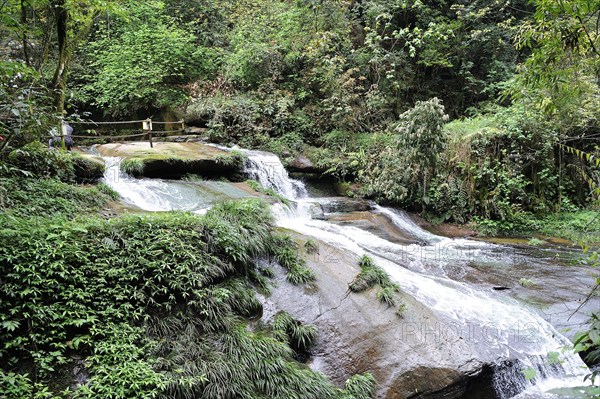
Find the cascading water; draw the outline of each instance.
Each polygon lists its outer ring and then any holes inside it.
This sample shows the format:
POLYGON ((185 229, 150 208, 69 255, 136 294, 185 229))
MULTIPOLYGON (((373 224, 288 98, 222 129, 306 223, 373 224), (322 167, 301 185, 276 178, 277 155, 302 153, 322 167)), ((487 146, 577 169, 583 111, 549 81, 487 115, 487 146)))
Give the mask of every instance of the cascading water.
POLYGON ((271 188, 286 198, 295 200, 308 197, 308 193, 305 186, 299 181, 290 179, 287 172, 279 159, 276 155, 264 152, 243 150, 247 157, 245 163, 245 174, 250 178, 259 181, 264 188, 271 188))
MULTIPOLYGON (((567 351, 561 355, 561 364, 550 364, 547 359, 548 353, 559 352, 570 342, 541 317, 515 300, 505 297, 494 297, 479 287, 447 276, 446 268, 459 264, 463 268, 469 267, 470 260, 492 258, 500 247, 480 242, 461 239, 454 240, 434 235, 420 228, 405 213, 372 204, 372 212, 386 217, 401 231, 419 244, 399 245, 355 226, 341 225, 311 218, 311 211, 315 208, 325 209, 332 199, 310 198, 303 183, 290 178, 277 156, 264 152, 241 150, 247 156, 245 171, 247 176, 293 201, 290 206, 273 205, 278 225, 318 239, 358 255, 369 254, 405 292, 435 312, 444 324, 436 333, 454 332, 470 342, 481 361, 497 365, 493 380, 498 397, 503 399, 530 394, 534 397, 542 397, 542 393, 552 388, 582 385, 583 377, 588 371, 581 360, 567 351), (524 375, 522 369, 536 370, 536 377, 529 382, 524 375)), ((204 187, 181 181, 168 181, 157 179, 135 179, 121 172, 119 158, 104 158, 107 165, 105 182, 122 196, 125 201, 142 209, 151 211, 184 210, 203 213, 217 197, 213 194, 207 197, 208 181, 204 187)))
POLYGON ((205 213, 215 201, 247 197, 248 193, 227 182, 213 181, 194 181, 135 178, 120 170, 121 158, 115 157, 104 157, 106 169, 103 181, 114 190, 119 193, 124 202, 146 211, 164 211, 177 210, 188 211, 200 214, 205 213))
POLYGON ((103 182, 114 190, 119 193, 124 202, 134 205, 143 210, 150 211, 160 211, 179 210, 203 213, 208 206, 205 202, 198 198, 197 192, 192 187, 188 187, 184 184, 175 185, 160 179, 136 179, 132 177, 120 170, 120 166, 122 159, 117 157, 105 157, 106 170, 103 182))
POLYGON ((470 341, 476 349, 481 360, 492 364, 497 363, 494 384, 498 397, 503 399, 512 397, 523 392, 533 392, 534 396, 541 397, 543 392, 555 388, 580 386, 588 370, 579 357, 563 349, 571 343, 541 317, 513 300, 507 298, 499 299, 466 283, 445 278, 443 273, 428 274, 429 269, 423 265, 435 263, 438 268, 443 268, 445 263, 463 261, 468 257, 481 257, 492 256, 497 247, 490 244, 462 239, 452 240, 432 234, 420 228, 403 213, 389 208, 374 206, 374 213, 385 214, 398 228, 426 245, 403 246, 390 242, 364 230, 351 226, 342 226, 321 220, 311 219, 307 211, 313 203, 320 203, 318 198, 307 198, 307 192, 301 182, 290 179, 279 159, 271 154, 248 151, 247 173, 261 182, 263 186, 272 188, 282 195, 295 202, 292 209, 284 210, 280 204, 275 211, 280 226, 291 229, 360 255, 369 254, 403 290, 436 312, 446 325, 441 327, 438 333, 443 334, 444 328, 453 330, 470 341), (548 361, 547 354, 561 352, 561 364, 552 364, 548 361), (536 377, 528 381, 523 373, 524 368, 535 370, 536 377))

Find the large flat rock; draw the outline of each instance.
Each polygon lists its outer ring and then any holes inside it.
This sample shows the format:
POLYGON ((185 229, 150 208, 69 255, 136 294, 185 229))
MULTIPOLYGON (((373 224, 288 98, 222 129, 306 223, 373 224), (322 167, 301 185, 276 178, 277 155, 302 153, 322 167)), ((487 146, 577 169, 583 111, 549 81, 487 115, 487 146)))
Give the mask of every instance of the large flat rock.
MULTIPOLYGON (((477 354, 465 339, 449 330, 440 335, 435 333, 443 323, 433 312, 408 295, 400 294, 401 300, 408 306, 402 318, 397 315, 395 309, 381 303, 376 297, 377 287, 361 293, 353 293, 348 290, 348 286, 360 271, 356 255, 319 241, 318 253, 306 255, 307 265, 315 271, 317 278, 314 288, 294 286, 288 283, 283 272, 278 273, 276 287, 270 296, 264 300, 264 319, 268 320, 281 310, 288 312, 303 322, 315 324, 319 332, 318 342, 310 362, 311 368, 321 371, 340 385, 353 374, 369 371, 373 373, 378 383, 378 397, 387 399, 420 398, 490 398, 490 375, 485 364, 477 360, 477 354)), ((290 232, 301 243, 309 238, 290 232)))
POLYGON ((148 142, 132 142, 130 143, 114 143, 97 146, 98 152, 103 156, 119 157, 124 159, 122 166, 126 168, 127 172, 135 176, 171 178, 178 178, 188 174, 196 174, 204 177, 213 178, 225 177, 234 180, 242 180, 243 162, 238 154, 221 150, 212 146, 196 142, 157 142, 151 148, 148 142))

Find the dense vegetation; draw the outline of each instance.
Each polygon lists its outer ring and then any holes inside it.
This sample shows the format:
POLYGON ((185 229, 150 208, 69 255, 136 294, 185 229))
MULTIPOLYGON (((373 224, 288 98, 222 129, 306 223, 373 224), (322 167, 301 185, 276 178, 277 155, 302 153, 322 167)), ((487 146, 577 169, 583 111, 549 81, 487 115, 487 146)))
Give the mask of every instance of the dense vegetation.
MULTIPOLYGON (((46 150, 44 144, 61 119, 184 118, 213 141, 271 150, 291 163, 298 154, 305 154, 320 173, 347 184, 348 193, 420 211, 432 221, 476 222, 480 231, 491 234, 540 232, 597 242, 600 223, 595 205, 600 195, 600 113, 600 2, 596 0, 288 0, 124 0, 5 0, 0 5, 0 333, 0 389, 10 397, 94 396, 109 397, 298 397, 368 397, 372 389, 370 376, 355 376, 342 391, 294 361, 294 351, 304 351, 314 339, 315 330, 281 313, 271 331, 247 331, 248 319, 260 311, 251 287, 267 288, 270 272, 253 264, 256 257, 274 258, 287 269, 290 283, 309 283, 315 276, 297 256, 292 238, 275 234, 266 207, 256 201, 222 204, 203 218, 178 213, 102 220, 95 213, 115 194, 105 187, 85 188, 71 184, 95 180, 102 169, 90 159, 46 150), (89 383, 76 390, 67 375, 85 359, 89 383)), ((366 258, 353 290, 379 284, 379 299, 395 307, 397 288, 366 258)), ((598 345, 597 321, 580 343, 588 349, 598 345)), ((140 171, 141 162, 123 163, 129 171, 140 171)))
POLYGON ((265 148, 283 155, 306 153, 318 169, 342 181, 356 182, 354 193, 425 212, 433 220, 466 222, 478 217, 488 231, 535 230, 534 218, 558 211, 574 212, 595 198, 591 183, 598 182, 598 81, 600 37, 597 31, 600 8, 597 1, 485 0, 462 2, 400 0, 396 1, 366 0, 355 1, 155 0, 148 2, 39 1, 19 2, 10 0, 0 8, 3 32, 0 95, 3 132, 12 133, 9 148, 46 132, 58 115, 52 111, 65 109, 70 118, 137 117, 161 114, 163 118, 185 115, 187 122, 204 127, 212 140, 265 148))
MULTIPOLYGON (((371 396, 374 381, 370 375, 358 375, 349 380, 344 390, 336 388, 322 376, 305 367, 294 358, 309 350, 318 332, 314 326, 304 325, 287 314, 279 314, 272 325, 248 331, 249 319, 262 315, 262 307, 255 295, 255 289, 269 289, 268 278, 273 272, 255 262, 257 258, 274 259, 289 270, 288 280, 299 285, 315 277, 298 257, 290 239, 275 232, 267 203, 256 200, 222 203, 202 217, 184 213, 133 215, 106 220, 95 215, 114 194, 106 186, 88 187, 74 186, 60 180, 64 175, 40 177, 40 156, 32 158, 27 170, 5 164, 2 180, 0 223, 0 337, 0 391, 6 399, 27 397, 46 398, 72 397, 85 398, 180 398, 195 397, 218 398, 242 397, 315 398, 367 398, 371 396)), ((45 150, 54 157, 59 156, 68 162, 70 154, 45 150)))

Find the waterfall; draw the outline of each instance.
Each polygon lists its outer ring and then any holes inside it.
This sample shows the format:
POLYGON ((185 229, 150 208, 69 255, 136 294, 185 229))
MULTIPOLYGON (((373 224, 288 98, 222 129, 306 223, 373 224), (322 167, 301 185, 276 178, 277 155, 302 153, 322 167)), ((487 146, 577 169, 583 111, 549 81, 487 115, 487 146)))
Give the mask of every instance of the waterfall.
POLYGON ((396 227, 410 236, 420 240, 422 240, 428 244, 443 241, 444 237, 437 236, 419 227, 405 212, 376 205, 375 207, 375 211, 388 217, 396 227))
POLYGON ((167 181, 160 179, 136 179, 120 170, 120 166, 122 159, 117 157, 104 157, 106 167, 103 182, 119 194, 124 202, 135 206, 146 211, 164 211, 177 210, 188 211, 198 213, 204 213, 208 208, 210 203, 207 199, 202 197, 197 189, 191 185, 184 182, 179 182, 167 181))
POLYGON ((369 254, 403 290, 436 312, 446 325, 441 327, 439 333, 443 334, 444 327, 456 331, 476 348, 481 360, 498 364, 494 377, 494 387, 499 398, 506 399, 524 392, 533 392, 536 398, 549 389, 582 385, 584 375, 589 371, 578 356, 568 351, 561 351, 571 343, 535 312, 508 298, 499 299, 466 283, 445 278, 443 273, 427 274, 427 268, 403 267, 408 264, 434 264, 442 268, 445 263, 464 260, 465 250, 469 252, 468 256, 486 257, 492 255, 497 246, 480 242, 462 239, 454 240, 434 235, 419 227, 403 212, 375 205, 375 212, 386 216, 396 227, 426 244, 407 247, 393 243, 360 228, 338 225, 321 220, 311 219, 307 210, 311 202, 318 202, 319 198, 307 198, 307 191, 299 181, 290 179, 278 158, 271 154, 247 150, 248 158, 246 173, 260 181, 263 185, 274 189, 280 194, 297 202, 288 209, 278 204, 275 213, 278 220, 278 225, 318 239, 361 256, 369 254), (546 355, 561 352, 561 364, 550 364, 546 355), (536 371, 536 377, 530 380, 526 379, 522 371, 529 368, 536 371))
POLYGON ((245 163, 245 172, 248 177, 261 183, 263 187, 273 189, 287 199, 294 200, 308 197, 308 193, 304 184, 297 180, 291 179, 280 160, 276 155, 264 152, 243 150, 247 157, 245 163))
MULTIPOLYGON (((561 364, 550 364, 547 358, 549 353, 561 352, 570 342, 534 311, 506 296, 501 297, 469 283, 448 278, 445 272, 446 267, 469 267, 469 262, 495 256, 503 247, 471 240, 440 237, 426 231, 413 222, 405 212, 374 205, 372 212, 385 216, 394 226, 422 244, 404 245, 394 243, 363 229, 347 225, 336 224, 311 217, 330 199, 310 198, 304 183, 290 178, 278 157, 265 152, 240 150, 246 154, 245 173, 251 178, 291 200, 289 206, 278 204, 272 206, 278 225, 318 239, 333 246, 360 256, 367 254, 408 294, 429 308, 443 324, 434 334, 442 335, 450 331, 469 342, 481 361, 496 365, 493 382, 498 397, 502 399, 517 397, 539 398, 549 389, 582 385, 583 376, 589 372, 582 361, 568 350, 560 355, 561 364), (527 380, 522 372, 525 368, 537 371, 535 379, 527 380)), ((211 191, 211 185, 158 179, 135 179, 119 170, 121 159, 106 157, 105 183, 120 194, 125 202, 147 211, 185 210, 203 213, 218 196, 211 191)))

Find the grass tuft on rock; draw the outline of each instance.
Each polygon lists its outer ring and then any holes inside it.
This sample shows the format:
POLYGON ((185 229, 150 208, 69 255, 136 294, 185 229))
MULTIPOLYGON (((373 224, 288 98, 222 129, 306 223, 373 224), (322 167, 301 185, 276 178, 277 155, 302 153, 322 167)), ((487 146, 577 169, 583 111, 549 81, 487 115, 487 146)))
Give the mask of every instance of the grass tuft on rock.
POLYGON ((359 264, 361 271, 349 285, 349 289, 353 292, 361 292, 373 287, 378 286, 380 287, 376 294, 377 299, 390 307, 395 307, 398 301, 397 295, 400 291, 400 288, 398 284, 392 282, 389 276, 385 271, 375 264, 372 258, 367 255, 363 255, 359 261, 359 264))
POLYGON ((300 285, 312 282, 316 279, 314 272, 306 266, 305 260, 299 256, 299 251, 298 244, 288 235, 281 234, 273 237, 271 244, 271 251, 273 259, 279 263, 283 267, 287 270, 287 280, 294 285, 300 285))

